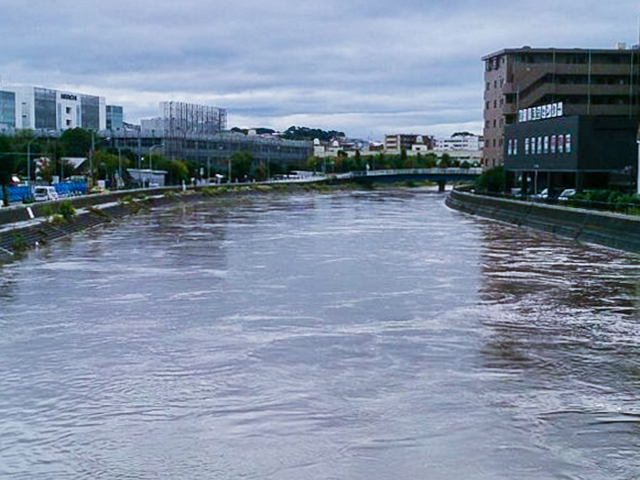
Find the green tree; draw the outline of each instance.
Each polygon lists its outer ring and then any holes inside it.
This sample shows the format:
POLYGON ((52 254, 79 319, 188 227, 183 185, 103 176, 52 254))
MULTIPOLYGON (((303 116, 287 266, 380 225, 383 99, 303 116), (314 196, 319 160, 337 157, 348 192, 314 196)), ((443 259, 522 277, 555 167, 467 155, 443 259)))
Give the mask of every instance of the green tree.
MULTIPOLYGON (((163 154, 153 154, 153 165, 155 170, 163 170, 167 172, 166 183, 168 185, 175 185, 179 184, 183 181, 189 181, 189 169, 188 164, 184 160, 174 159, 175 160, 167 159, 163 154)), ((127 159, 127 165, 130 160, 127 159)))
POLYGON ((105 151, 100 150, 95 152, 92 163, 93 170, 91 174, 94 179, 114 179, 119 169, 121 158, 119 159, 117 155, 111 154, 105 151))
POLYGON ((433 168, 437 167, 438 161, 437 155, 433 153, 428 153, 425 157, 423 163, 424 167, 427 168, 433 168))
POLYGON ((353 160, 355 169, 360 171, 365 170, 365 163, 363 160, 359 149, 355 151, 355 154, 353 160))
POLYGON ((411 163, 408 157, 408 156, 407 152, 405 148, 401 149, 400 158, 400 164, 401 168, 411 168, 411 163))
POLYGON ((251 173, 250 177, 258 181, 263 181, 267 179, 269 171, 267 167, 266 163, 261 162, 256 165, 251 169, 251 173))
POLYGON ((65 156, 72 157, 84 157, 88 156, 95 138, 91 131, 79 127, 66 130, 60 135, 60 142, 65 156))
POLYGON ((318 171, 322 170, 323 161, 324 160, 315 156, 310 156, 307 160, 307 164, 310 169, 314 171, 318 171))
POLYGON ((231 156, 232 168, 232 178, 237 179, 241 181, 252 178, 253 172, 253 158, 250 152, 236 152, 231 156))
POLYGON ((498 193, 504 191, 506 187, 506 178, 505 171, 503 166, 498 166, 484 171, 476 181, 476 188, 482 192, 498 193))
POLYGON ((0 186, 2 189, 2 199, 4 206, 9 206, 9 187, 11 183, 11 176, 13 175, 16 164, 15 147, 11 138, 5 135, 0 135, 0 186))
POLYGON ((444 153, 440 159, 438 165, 441 168, 449 168, 453 166, 453 161, 449 154, 445 153, 444 153))

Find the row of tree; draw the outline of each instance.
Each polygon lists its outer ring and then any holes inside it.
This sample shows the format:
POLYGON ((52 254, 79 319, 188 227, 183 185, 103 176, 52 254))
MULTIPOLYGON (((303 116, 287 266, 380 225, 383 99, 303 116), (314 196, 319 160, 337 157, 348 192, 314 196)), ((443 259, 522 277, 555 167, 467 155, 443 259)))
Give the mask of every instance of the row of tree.
MULTIPOLYGON (((42 180, 50 183, 55 176, 62 180, 75 175, 81 175, 93 180, 105 180, 108 185, 115 185, 117 179, 126 186, 135 186, 126 169, 140 165, 140 158, 133 150, 112 148, 90 131, 79 128, 65 130, 59 137, 40 137, 35 132, 24 130, 10 136, 0 133, 0 184, 4 187, 5 195, 14 175, 23 180, 42 180), (87 158, 79 168, 67 158, 87 158)), ((167 171, 166 184, 175 185, 218 173, 226 177, 231 169, 231 179, 241 181, 262 180, 300 168, 300 165, 288 165, 274 159, 269 161, 254 159, 250 152, 236 152, 225 163, 212 165, 209 172, 204 172, 205 164, 177 159, 168 159, 160 154, 153 154, 150 159, 153 169, 167 171)), ((471 164, 454 159, 445 154, 440 158, 433 154, 410 156, 404 150, 398 155, 393 156, 380 153, 372 157, 362 157, 358 151, 353 157, 341 151, 336 158, 330 159, 311 157, 307 163, 307 168, 316 171, 335 172, 361 171, 367 169, 382 169, 456 167, 469 168, 471 164)), ((305 127, 292 127, 284 133, 295 139, 342 135, 335 131, 326 132, 305 127)))
POLYGON ((181 159, 169 159, 160 154, 154 153, 150 159, 145 159, 145 165, 140 165, 141 158, 132 150, 112 148, 90 131, 79 128, 65 130, 59 137, 43 137, 32 131, 24 130, 17 131, 14 135, 0 134, 0 184, 5 205, 8 201, 8 187, 18 178, 20 182, 38 180, 49 183, 56 177, 62 181, 76 175, 85 177, 93 181, 105 180, 108 185, 120 184, 125 186, 136 186, 132 178, 127 174, 127 169, 139 166, 146 169, 148 160, 153 169, 166 171, 166 185, 176 185, 218 173, 227 177, 230 167, 232 179, 241 181, 264 180, 269 176, 284 173, 297 167, 290 165, 284 165, 274 160, 270 162, 255 160, 249 152, 236 152, 223 164, 212 165, 209 173, 201 162, 186 161, 181 159), (77 168, 78 162, 71 162, 70 158, 82 158, 87 159, 77 168))
POLYGON ((358 150, 354 156, 348 156, 346 152, 340 151, 336 158, 325 158, 311 157, 308 163, 310 168, 315 171, 320 171, 342 173, 353 171, 362 171, 366 169, 368 164, 369 169, 398 169, 421 168, 469 168, 478 165, 456 159, 445 153, 440 157, 433 153, 423 155, 409 156, 405 150, 402 150, 400 155, 389 155, 381 152, 373 156, 362 157, 358 150))
MULTIPOLYGON (((34 131, 20 130, 14 135, 0 134, 0 181, 7 184, 13 174, 24 180, 34 180, 39 179, 50 182, 56 176, 62 179, 78 174, 85 175, 95 179, 113 179, 129 167, 137 164, 138 157, 132 150, 109 148, 103 140, 94 136, 90 131, 79 128, 64 131, 59 137, 39 137, 34 131), (76 165, 68 158, 89 158, 76 171, 76 165)), ((167 170, 176 181, 188 178, 188 168, 184 162, 166 160, 160 155, 153 155, 153 168, 167 170)))

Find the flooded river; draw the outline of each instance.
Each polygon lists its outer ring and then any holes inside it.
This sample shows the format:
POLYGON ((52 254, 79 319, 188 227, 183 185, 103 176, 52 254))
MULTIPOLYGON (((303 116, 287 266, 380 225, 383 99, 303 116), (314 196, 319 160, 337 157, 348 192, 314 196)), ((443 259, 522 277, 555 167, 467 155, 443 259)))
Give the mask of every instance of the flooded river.
POLYGON ((420 190, 391 190, 366 192, 274 194, 221 199, 140 214, 54 244, 0 268, 0 479, 205 479, 295 480, 640 479, 640 256, 573 242, 464 215, 444 207, 444 196, 420 190))

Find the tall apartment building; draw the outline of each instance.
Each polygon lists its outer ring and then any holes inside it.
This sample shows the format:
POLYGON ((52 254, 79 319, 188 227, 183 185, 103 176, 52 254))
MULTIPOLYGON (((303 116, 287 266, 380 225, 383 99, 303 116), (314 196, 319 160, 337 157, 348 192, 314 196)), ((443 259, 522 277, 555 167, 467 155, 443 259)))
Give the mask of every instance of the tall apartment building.
POLYGON ((531 120, 526 114, 532 112, 535 116, 542 109, 541 119, 548 118, 545 109, 559 107, 562 116, 612 117, 634 119, 638 117, 640 51, 627 49, 622 46, 617 49, 567 49, 522 47, 517 49, 504 49, 481 58, 485 62, 484 123, 483 166, 496 166, 504 163, 507 151, 505 140, 505 126, 517 123, 521 120, 531 120), (519 118, 523 111, 526 118, 519 118))

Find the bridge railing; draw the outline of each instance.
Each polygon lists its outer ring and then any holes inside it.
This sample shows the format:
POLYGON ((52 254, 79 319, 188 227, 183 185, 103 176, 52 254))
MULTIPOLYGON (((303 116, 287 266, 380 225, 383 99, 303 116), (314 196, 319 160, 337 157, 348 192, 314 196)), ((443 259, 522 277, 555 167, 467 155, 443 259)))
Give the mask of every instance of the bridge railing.
POLYGON ((474 167, 472 168, 425 168, 403 169, 397 169, 375 170, 350 172, 349 174, 343 174, 352 177, 375 176, 391 176, 414 175, 481 175, 483 170, 481 167, 474 167))

